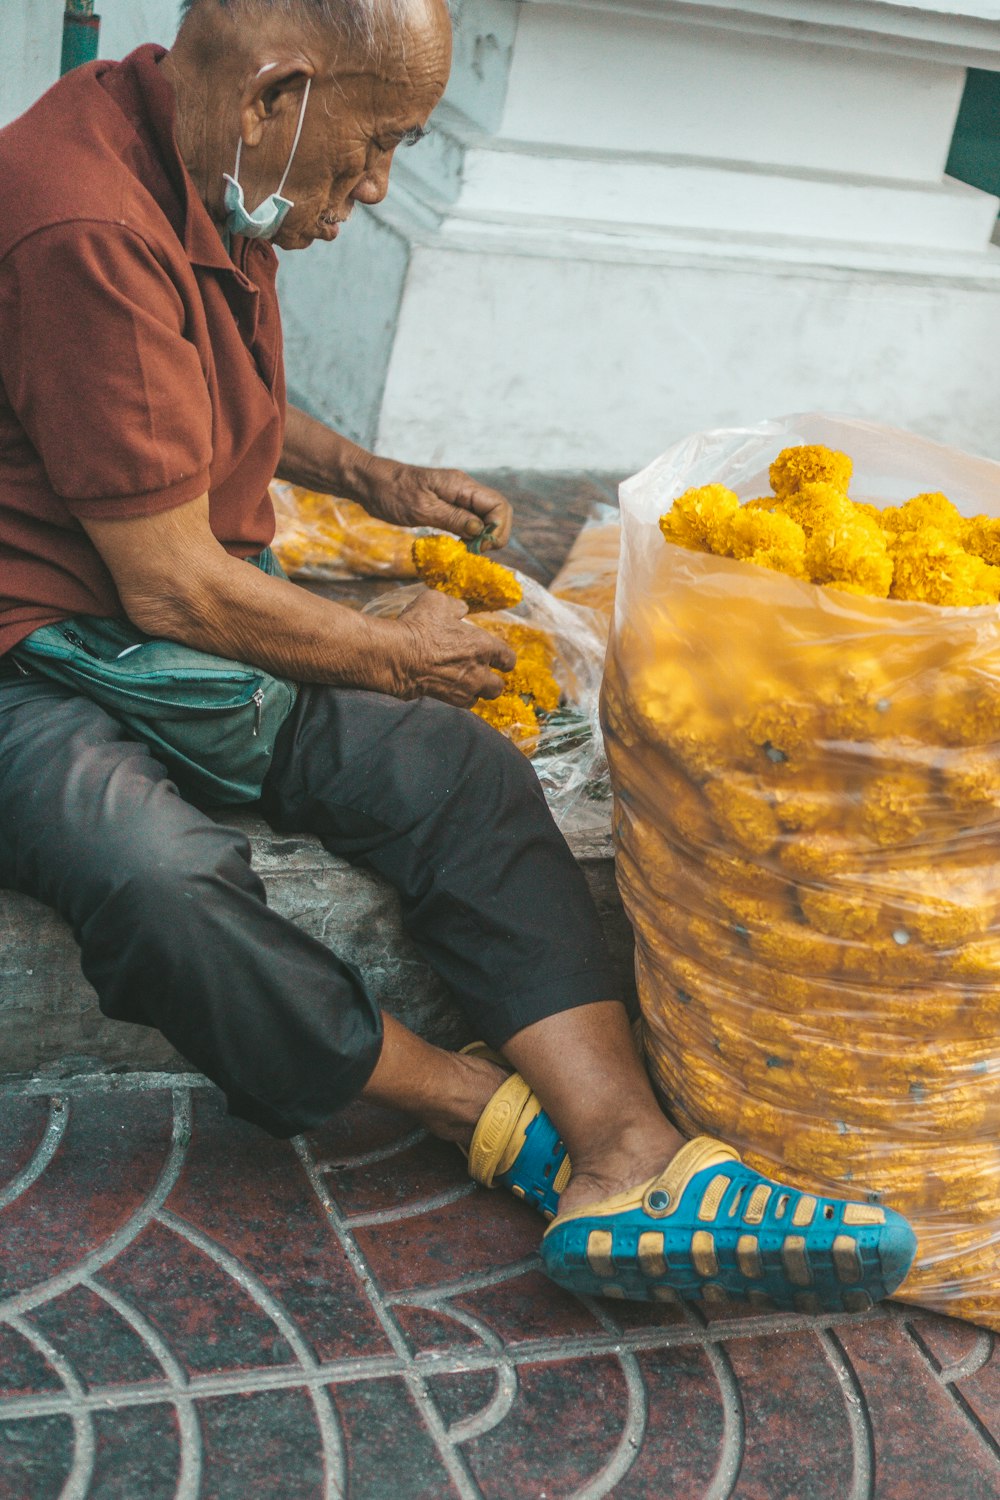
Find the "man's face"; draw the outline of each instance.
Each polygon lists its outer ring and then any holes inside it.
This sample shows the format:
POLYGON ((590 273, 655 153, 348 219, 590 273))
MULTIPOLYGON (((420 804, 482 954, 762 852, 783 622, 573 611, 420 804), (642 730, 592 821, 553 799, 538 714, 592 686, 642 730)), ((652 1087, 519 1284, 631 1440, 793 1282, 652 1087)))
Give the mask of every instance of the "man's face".
MULTIPOLYGON (((451 64, 451 31, 445 7, 436 5, 419 26, 412 27, 403 45, 377 59, 331 68, 330 74, 313 79, 298 149, 282 194, 294 203, 273 243, 285 249, 304 248, 317 239, 333 240, 357 203, 374 204, 385 198, 394 152, 402 142, 418 138, 445 89, 451 64)), ((295 119, 290 109, 283 116, 284 142, 268 143, 268 163, 254 162, 253 175, 244 173, 248 206, 273 190, 285 164, 282 160, 273 176, 275 150, 290 151, 295 119)))

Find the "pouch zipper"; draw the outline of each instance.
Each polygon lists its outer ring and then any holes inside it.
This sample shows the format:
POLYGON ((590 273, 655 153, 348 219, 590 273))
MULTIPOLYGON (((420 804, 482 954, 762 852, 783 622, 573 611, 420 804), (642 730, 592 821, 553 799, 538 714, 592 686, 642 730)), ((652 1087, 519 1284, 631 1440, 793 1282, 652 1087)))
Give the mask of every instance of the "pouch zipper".
POLYGON ((258 737, 261 726, 264 697, 264 693, 262 688, 258 687, 251 697, 255 707, 254 721, 253 728, 253 737, 258 737))

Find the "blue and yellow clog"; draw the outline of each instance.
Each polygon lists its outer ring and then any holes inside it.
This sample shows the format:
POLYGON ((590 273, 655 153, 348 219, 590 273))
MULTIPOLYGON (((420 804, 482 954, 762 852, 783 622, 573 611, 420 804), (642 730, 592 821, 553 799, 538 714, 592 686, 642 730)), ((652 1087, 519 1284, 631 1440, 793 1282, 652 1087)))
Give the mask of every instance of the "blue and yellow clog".
POLYGON ((896 1291, 909 1271, 917 1245, 913 1231, 902 1216, 880 1206, 811 1195, 774 1182, 745 1165, 735 1150, 709 1137, 698 1137, 684 1145, 662 1174, 630 1191, 557 1217, 545 1233, 541 1253, 546 1272, 558 1284, 576 1293, 648 1301, 703 1300, 725 1296, 759 1305, 807 1312, 864 1310, 896 1291))

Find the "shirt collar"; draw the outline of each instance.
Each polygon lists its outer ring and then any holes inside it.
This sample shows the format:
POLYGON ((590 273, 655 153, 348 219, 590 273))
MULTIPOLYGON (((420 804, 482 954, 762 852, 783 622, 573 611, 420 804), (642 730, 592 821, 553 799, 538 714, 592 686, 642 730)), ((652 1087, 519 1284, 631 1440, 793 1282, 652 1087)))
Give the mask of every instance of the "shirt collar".
POLYGON ((167 50, 155 44, 145 44, 129 55, 120 65, 123 74, 118 81, 125 91, 132 94, 140 116, 136 123, 141 133, 146 134, 173 191, 175 203, 163 206, 173 221, 192 264, 230 273, 243 283, 246 279, 225 248, 220 232, 201 199, 180 154, 175 131, 177 96, 159 64, 167 50))

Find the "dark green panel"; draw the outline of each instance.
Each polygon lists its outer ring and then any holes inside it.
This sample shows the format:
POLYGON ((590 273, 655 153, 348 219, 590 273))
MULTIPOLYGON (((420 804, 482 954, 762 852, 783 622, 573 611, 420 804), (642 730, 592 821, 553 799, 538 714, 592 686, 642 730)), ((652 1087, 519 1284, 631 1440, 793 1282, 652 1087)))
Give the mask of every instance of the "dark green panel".
POLYGON ((1000 197, 1000 73, 970 68, 946 168, 948 174, 1000 197))

